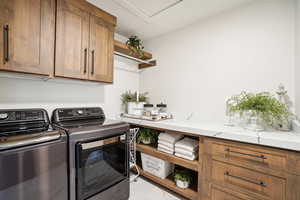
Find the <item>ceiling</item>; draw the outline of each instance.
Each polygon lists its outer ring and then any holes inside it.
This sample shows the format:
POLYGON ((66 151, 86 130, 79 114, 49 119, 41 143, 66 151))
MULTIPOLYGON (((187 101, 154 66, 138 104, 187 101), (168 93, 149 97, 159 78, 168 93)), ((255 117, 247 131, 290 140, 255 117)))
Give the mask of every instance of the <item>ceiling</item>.
POLYGON ((88 0, 89 2, 106 11, 116 16, 118 19, 117 33, 128 37, 131 35, 136 35, 145 40, 151 39, 158 36, 184 27, 204 18, 217 14, 220 12, 240 6, 254 0, 149 0, 88 0))

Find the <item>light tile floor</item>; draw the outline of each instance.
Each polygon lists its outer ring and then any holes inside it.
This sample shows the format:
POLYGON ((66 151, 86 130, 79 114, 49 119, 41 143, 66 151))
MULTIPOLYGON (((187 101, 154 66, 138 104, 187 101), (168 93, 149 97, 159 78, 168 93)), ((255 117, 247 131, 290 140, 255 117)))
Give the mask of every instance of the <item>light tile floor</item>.
POLYGON ((169 192, 151 182, 150 182, 145 179, 141 177, 139 177, 136 182, 131 182, 130 187, 130 199, 128 200, 184 200, 184 198, 176 196, 176 195, 169 192))

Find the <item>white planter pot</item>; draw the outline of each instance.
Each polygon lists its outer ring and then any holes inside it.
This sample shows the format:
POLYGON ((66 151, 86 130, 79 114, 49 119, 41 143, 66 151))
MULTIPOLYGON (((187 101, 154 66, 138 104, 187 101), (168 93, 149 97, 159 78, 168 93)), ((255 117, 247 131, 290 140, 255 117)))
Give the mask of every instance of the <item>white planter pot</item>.
POLYGON ((146 103, 142 102, 128 102, 127 105, 127 111, 129 115, 142 116, 143 114, 144 104, 146 103))
POLYGON ((180 180, 176 180, 176 183, 177 187, 182 188, 180 189, 185 189, 189 187, 189 182, 186 181, 186 182, 180 180))
POLYGON ((142 143, 147 145, 151 144, 151 140, 149 139, 147 140, 142 140, 142 143))

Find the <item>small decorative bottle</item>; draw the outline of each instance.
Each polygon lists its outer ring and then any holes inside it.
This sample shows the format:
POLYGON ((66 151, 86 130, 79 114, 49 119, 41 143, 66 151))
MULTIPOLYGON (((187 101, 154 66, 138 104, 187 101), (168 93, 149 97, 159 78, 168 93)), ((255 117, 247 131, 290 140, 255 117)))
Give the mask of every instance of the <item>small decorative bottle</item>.
MULTIPOLYGON (((280 84, 276 93, 277 93, 279 101, 286 106, 287 111, 291 112, 292 103, 289 96, 288 97, 287 91, 284 86, 283 84, 280 84)), ((290 131, 291 129, 292 124, 291 121, 293 120, 289 120, 285 121, 278 121, 276 127, 278 130, 285 131, 290 131)))

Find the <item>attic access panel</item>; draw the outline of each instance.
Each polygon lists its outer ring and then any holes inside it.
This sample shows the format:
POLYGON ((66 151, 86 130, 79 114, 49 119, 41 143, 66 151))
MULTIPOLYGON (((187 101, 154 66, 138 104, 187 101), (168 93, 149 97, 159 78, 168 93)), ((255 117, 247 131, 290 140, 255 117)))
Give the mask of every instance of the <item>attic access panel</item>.
POLYGON ((114 1, 134 14, 144 19, 145 21, 150 22, 151 18, 164 12, 182 2, 183 0, 134 0, 114 0, 114 1))

